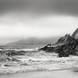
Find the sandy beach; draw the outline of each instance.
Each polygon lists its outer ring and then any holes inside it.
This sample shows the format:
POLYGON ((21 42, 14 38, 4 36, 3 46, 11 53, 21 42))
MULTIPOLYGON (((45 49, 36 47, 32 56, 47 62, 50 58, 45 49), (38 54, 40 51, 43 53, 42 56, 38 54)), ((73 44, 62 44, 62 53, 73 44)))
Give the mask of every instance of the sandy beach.
POLYGON ((0 78, 78 78, 78 72, 74 72, 71 70, 60 70, 58 71, 42 71, 34 72, 36 71, 32 72, 26 72, 22 73, 10 74, 4 75, 0 75, 0 78))

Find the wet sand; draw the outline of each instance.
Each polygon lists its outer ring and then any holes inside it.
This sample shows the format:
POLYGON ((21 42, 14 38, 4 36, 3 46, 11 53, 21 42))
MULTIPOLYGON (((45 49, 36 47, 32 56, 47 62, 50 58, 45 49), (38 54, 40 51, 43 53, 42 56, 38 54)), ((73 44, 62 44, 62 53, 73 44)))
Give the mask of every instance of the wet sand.
POLYGON ((0 75, 0 78, 78 78, 78 72, 74 72, 70 70, 61 70, 59 71, 44 71, 30 72, 18 73, 14 74, 0 75))

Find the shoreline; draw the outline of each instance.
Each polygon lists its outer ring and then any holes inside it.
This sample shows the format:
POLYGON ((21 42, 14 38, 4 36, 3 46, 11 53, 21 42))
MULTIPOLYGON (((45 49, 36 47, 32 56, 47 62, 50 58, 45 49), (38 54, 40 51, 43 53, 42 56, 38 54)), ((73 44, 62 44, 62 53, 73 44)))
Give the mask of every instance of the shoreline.
POLYGON ((73 72, 70 70, 64 69, 66 70, 61 70, 55 71, 57 70, 53 71, 55 70, 51 71, 39 71, 27 72, 23 72, 10 74, 0 75, 0 78, 78 78, 78 74, 73 72))
POLYGON ((40 70, 36 69, 38 70, 28 70, 24 71, 22 70, 14 72, 12 72, 0 73, 0 75, 5 75, 12 74, 23 73, 36 72, 47 72, 58 71, 71 70, 73 68, 69 67, 71 68, 63 68, 50 70, 45 70, 47 69, 42 70, 38 69, 40 70))

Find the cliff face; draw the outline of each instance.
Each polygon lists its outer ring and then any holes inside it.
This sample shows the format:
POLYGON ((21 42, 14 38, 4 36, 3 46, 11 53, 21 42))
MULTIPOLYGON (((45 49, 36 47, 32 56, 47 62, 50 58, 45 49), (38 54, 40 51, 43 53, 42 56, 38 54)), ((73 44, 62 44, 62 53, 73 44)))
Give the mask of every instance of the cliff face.
POLYGON ((72 35, 73 38, 78 39, 78 28, 77 28, 72 35))
POLYGON ((55 44, 51 44, 51 46, 47 47, 49 46, 46 46, 40 49, 48 52, 53 52, 58 53, 59 57, 66 57, 70 55, 78 55, 78 36, 77 38, 78 32, 78 28, 72 35, 71 37, 69 34, 67 34, 64 36, 58 39, 58 40, 55 44))
POLYGON ((70 43, 76 40, 71 36, 68 34, 66 34, 66 35, 58 39, 59 40, 55 43, 57 44, 62 43, 67 44, 65 43, 70 43))

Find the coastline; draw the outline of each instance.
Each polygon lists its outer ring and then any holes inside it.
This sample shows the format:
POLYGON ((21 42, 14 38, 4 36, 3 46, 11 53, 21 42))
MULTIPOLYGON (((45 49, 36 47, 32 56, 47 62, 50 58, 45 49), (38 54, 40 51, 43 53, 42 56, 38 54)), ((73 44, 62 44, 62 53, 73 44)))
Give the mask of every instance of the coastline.
POLYGON ((20 73, 25 72, 32 72, 37 71, 35 72, 40 71, 56 71, 67 70, 71 70, 73 65, 78 61, 78 59, 77 61, 78 57, 76 56, 64 57, 60 58, 56 56, 52 56, 54 55, 51 53, 46 53, 41 52, 37 53, 33 54, 35 55, 31 55, 29 52, 30 56, 24 55, 26 56, 18 56, 10 57, 15 59, 17 59, 13 61, 9 61, 0 63, 0 75, 3 74, 1 75, 6 74, 20 73))
POLYGON ((43 69, 31 70, 26 70, 14 71, 6 71, 2 73, 0 73, 0 75, 4 75, 13 74, 19 73, 23 73, 36 72, 47 72, 58 71, 71 70, 73 68, 61 68, 59 69, 47 70, 45 69, 41 70, 43 69))
POLYGON ((58 71, 39 71, 27 72, 23 72, 10 74, 0 75, 0 78, 78 78, 78 74, 76 73, 71 72, 73 71, 67 70, 60 70, 58 71))

